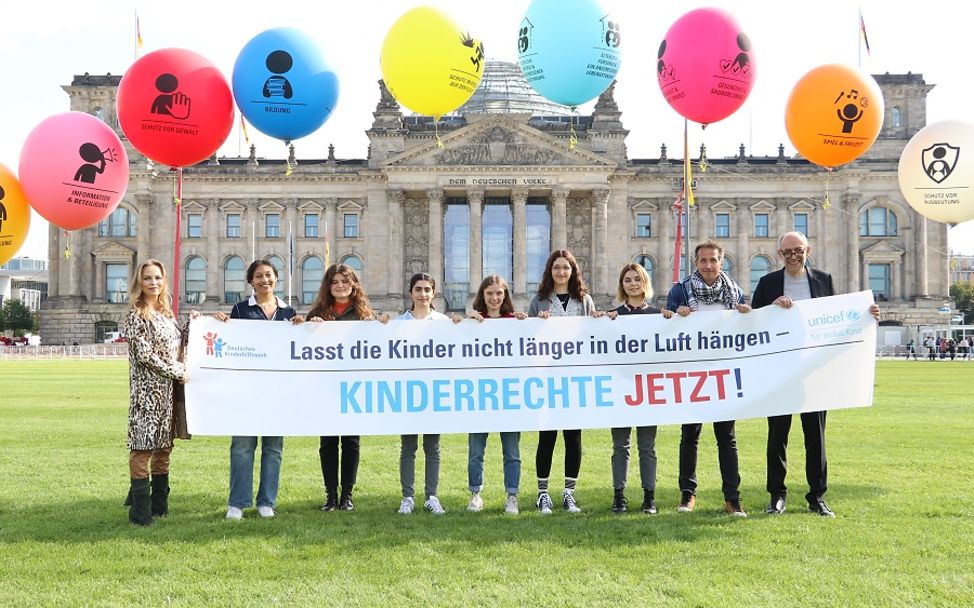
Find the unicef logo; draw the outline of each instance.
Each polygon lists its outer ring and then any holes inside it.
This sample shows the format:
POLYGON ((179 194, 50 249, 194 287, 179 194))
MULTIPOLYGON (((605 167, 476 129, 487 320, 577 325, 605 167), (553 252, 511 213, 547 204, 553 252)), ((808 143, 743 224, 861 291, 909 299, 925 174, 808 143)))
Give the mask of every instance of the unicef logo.
POLYGON ((861 313, 856 310, 849 310, 846 314, 848 319, 851 321, 857 321, 861 318, 861 313))

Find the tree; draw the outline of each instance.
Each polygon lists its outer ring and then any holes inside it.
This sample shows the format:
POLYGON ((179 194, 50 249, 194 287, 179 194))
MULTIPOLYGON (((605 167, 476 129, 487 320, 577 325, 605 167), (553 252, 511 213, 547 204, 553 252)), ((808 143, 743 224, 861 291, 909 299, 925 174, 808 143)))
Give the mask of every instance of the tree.
POLYGON ((10 298, 3 303, 3 327, 7 330, 13 330, 17 336, 33 328, 33 318, 30 310, 23 303, 18 300, 10 298))
POLYGON ((965 324, 969 324, 974 323, 974 282, 960 282, 950 285, 950 296, 954 299, 956 309, 963 312, 965 316, 965 324))

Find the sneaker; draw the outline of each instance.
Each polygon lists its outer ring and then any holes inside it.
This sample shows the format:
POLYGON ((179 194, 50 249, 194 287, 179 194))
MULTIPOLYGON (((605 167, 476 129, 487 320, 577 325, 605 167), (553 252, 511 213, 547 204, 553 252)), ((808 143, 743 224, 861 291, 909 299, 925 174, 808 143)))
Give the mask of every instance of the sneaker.
POLYGON ((322 511, 327 512, 333 511, 337 508, 337 504, 334 492, 326 492, 326 499, 321 508, 322 511))
POLYGON ((243 510, 237 507, 229 506, 226 515, 226 519, 231 520, 241 520, 243 517, 243 510))
POLYGON ((573 490, 565 489, 563 492, 563 508, 570 513, 578 513, 582 511, 581 507, 577 505, 574 497, 573 490))
POLYGON ((424 503, 425 508, 435 515, 442 515, 446 513, 446 511, 441 504, 439 500, 436 496, 430 496, 424 503))
POLYGON ((657 514, 657 508, 655 502, 653 490, 644 490, 644 499, 641 506, 641 512, 647 514, 653 515, 657 514))
POLYGON ((725 500, 725 512, 736 517, 746 518, 747 514, 744 510, 740 500, 725 500))
POLYGON ((688 513, 693 511, 695 504, 695 495, 689 491, 685 490, 681 492, 681 499, 677 508, 677 512, 688 513))
POLYGON ((272 518, 276 515, 272 506, 266 505, 261 505, 257 507, 257 511, 260 517, 265 518, 272 518))
POLYGON ((624 513, 628 511, 628 501, 623 492, 617 490, 615 493, 611 509, 613 513, 620 514, 624 513))
POLYGON ((506 514, 515 515, 519 515, 519 506, 518 499, 517 495, 512 494, 508 496, 505 505, 505 510, 504 510, 506 514))
POLYGON ((548 492, 539 492, 538 498, 536 502, 536 505, 542 515, 548 515, 552 514, 553 503, 548 492))
POLYGON ((779 515, 785 512, 786 506, 786 498, 783 496, 772 496, 766 509, 765 513, 772 515, 779 515))
POLYGON ((338 505, 338 510, 345 511, 354 511, 354 505, 352 501, 352 495, 351 491, 343 491, 340 497, 338 505))
POLYGON ((401 502, 400 507, 398 511, 399 514, 411 514, 414 509, 414 497, 404 497, 401 502))
POLYGON ((479 492, 472 492, 470 500, 468 505, 467 510, 471 512, 478 512, 482 511, 484 505, 483 500, 479 492))
POLYGON ((835 514, 828 506, 823 499, 820 498, 815 501, 809 503, 809 511, 824 517, 834 518, 835 514))

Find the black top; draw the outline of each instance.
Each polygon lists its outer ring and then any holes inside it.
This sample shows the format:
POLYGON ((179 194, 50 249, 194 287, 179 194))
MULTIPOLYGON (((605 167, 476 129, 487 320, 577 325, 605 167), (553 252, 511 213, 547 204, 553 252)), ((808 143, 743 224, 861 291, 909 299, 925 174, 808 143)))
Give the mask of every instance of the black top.
POLYGON ((647 305, 643 307, 637 308, 630 307, 626 302, 614 309, 619 315, 638 314, 659 314, 661 313, 660 309, 647 305))
MULTIPOLYGON (((757 309, 772 304, 774 300, 783 295, 784 291, 784 270, 783 268, 761 277, 752 295, 752 308, 757 309)), ((815 298, 836 295, 831 274, 805 266, 811 297, 815 298)))
POLYGON ((261 308, 257 303, 255 297, 251 296, 247 301, 242 301, 235 304, 229 318, 236 319, 263 320, 272 320, 276 321, 289 320, 296 315, 295 310, 291 307, 287 306, 285 302, 279 298, 276 298, 278 307, 271 319, 268 319, 261 308))

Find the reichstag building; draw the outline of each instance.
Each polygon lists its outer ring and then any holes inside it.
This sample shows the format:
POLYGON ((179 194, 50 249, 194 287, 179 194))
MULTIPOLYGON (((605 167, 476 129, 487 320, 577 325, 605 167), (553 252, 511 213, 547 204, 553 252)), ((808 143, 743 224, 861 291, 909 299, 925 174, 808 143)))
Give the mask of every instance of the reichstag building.
MULTIPOLYGON (((254 255, 272 261, 280 271, 279 295, 285 298, 290 280, 293 306, 304 313, 317 293, 327 259, 357 268, 375 308, 395 314, 407 305, 408 277, 421 270, 436 277, 438 310, 465 310, 485 274, 500 274, 511 284, 518 309, 525 309, 552 248, 568 248, 576 254, 599 308, 610 306, 620 267, 633 260, 647 267, 657 295, 665 299, 670 283, 677 220, 671 206, 682 185, 682 158, 669 158, 664 147, 657 158, 628 158, 622 113, 609 88, 598 100, 591 115, 576 117, 577 145, 571 149, 568 111, 534 94, 514 63, 488 62, 480 88, 464 107, 435 126, 429 117, 405 115, 380 81, 366 159, 314 159, 292 158, 293 174, 285 176, 284 161, 259 158, 252 146, 249 158, 214 158, 185 170, 181 223, 180 312, 225 310, 249 293, 243 273, 254 255), (293 232, 294 274, 289 276, 289 226, 293 232)), ((823 208, 827 172, 803 159, 783 155, 750 156, 741 148, 736 156, 709 159, 711 169, 696 176, 696 204, 690 211, 690 242, 715 237, 726 249, 725 270, 749 293, 761 276, 777 267, 776 236, 793 228, 807 234, 813 247, 813 264, 832 273, 840 290, 872 289, 882 306, 886 338, 908 340, 912 326, 942 323, 936 310, 947 298, 947 227, 916 214, 900 195, 896 176, 899 151, 926 122, 926 97, 931 88, 919 74, 876 75, 885 97, 886 115, 880 138, 866 156, 834 172, 829 187, 831 208, 823 208)), ((44 344, 90 343, 117 329, 126 312, 126 286, 138 261, 152 256, 172 265, 175 218, 172 176, 134 151, 119 131, 131 159, 131 180, 124 200, 112 215, 96 227, 67 234, 51 226, 49 250, 49 296, 42 307, 41 333, 44 344)), ((118 129, 114 103, 120 76, 84 74, 65 87, 72 110, 91 113, 118 129)))

